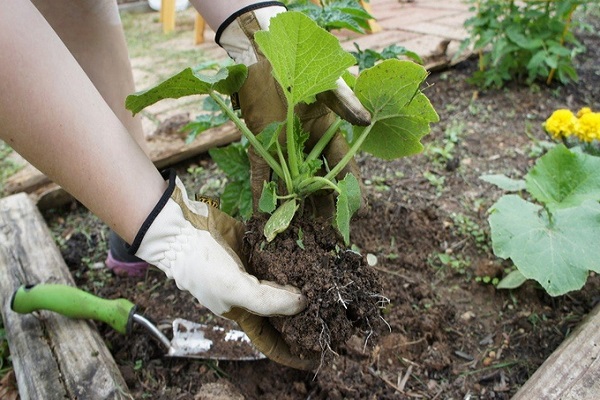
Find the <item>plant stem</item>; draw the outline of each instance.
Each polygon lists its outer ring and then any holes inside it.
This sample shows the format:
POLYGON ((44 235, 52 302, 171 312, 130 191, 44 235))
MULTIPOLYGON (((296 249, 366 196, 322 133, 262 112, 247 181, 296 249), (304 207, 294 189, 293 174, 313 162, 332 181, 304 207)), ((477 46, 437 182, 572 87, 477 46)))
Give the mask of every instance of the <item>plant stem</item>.
POLYGON ((299 175, 299 169, 296 150, 296 146, 294 134, 294 110, 292 106, 291 107, 288 101, 288 105, 286 121, 286 139, 287 153, 288 161, 292 179, 299 175))
POLYGON ((320 138, 306 158, 304 162, 307 162, 317 158, 323 151, 338 130, 342 122, 341 118, 337 117, 335 121, 330 126, 324 134, 320 138))
POLYGON ((312 186, 318 186, 320 190, 321 188, 328 187, 334 190, 338 193, 342 193, 338 186, 334 184, 331 180, 324 178, 325 177, 315 176, 317 177, 312 177, 305 180, 299 185, 299 191, 302 192, 302 188, 307 188, 306 193, 309 194, 313 193, 312 186))
POLYGON ((372 124, 365 128, 365 129, 361 136, 356 140, 352 146, 344 156, 325 176, 318 180, 310 182, 305 188, 305 192, 311 193, 320 189, 324 187, 324 182, 332 182, 335 178, 342 170, 353 158, 360 148, 374 125, 373 121, 372 124))
POLYGON ((324 178, 331 180, 335 178, 348 163, 352 160, 354 156, 358 151, 369 134, 371 130, 375 123, 373 121, 372 124, 366 127, 364 131, 360 136, 353 144, 352 146, 340 161, 326 174, 324 178))
POLYGON ((230 107, 222 100, 220 96, 213 92, 210 92, 209 95, 220 107, 227 116, 231 119, 241 132, 255 149, 260 156, 266 161, 276 175, 283 179, 285 179, 283 170, 279 164, 264 148, 256 137, 240 119, 230 107))
MULTIPOLYGON (((564 46, 566 36, 569 31, 572 19, 573 14, 576 8, 577 8, 577 4, 576 4, 571 7, 566 19, 564 28, 561 36, 560 43, 561 46, 564 46)), ((547 78, 546 83, 548 85, 550 85, 553 79, 556 72, 556 68, 552 68, 547 78)))
POLYGON ((284 180, 288 193, 293 193, 293 181, 291 177, 290 172, 280 145, 278 139, 275 144, 278 156, 281 164, 283 175, 282 179, 284 180))

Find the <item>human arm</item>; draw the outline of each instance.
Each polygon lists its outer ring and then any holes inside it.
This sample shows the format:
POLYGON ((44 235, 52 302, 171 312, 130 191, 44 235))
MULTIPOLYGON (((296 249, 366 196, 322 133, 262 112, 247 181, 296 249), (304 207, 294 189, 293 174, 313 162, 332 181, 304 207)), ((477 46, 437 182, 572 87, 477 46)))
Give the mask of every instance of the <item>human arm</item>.
POLYGON ((29 1, 6 1, 0 1, 0 26, 2 30, 0 37, 0 137, 50 178, 68 191, 127 241, 131 243, 143 222, 165 190, 166 185, 160 174, 129 134, 53 30, 29 1))
POLYGON ((218 315, 228 316, 230 312, 241 309, 263 315, 281 315, 294 314, 304 309, 304 298, 294 289, 259 281, 245 272, 238 250, 232 248, 234 239, 239 240, 243 232, 238 225, 218 211, 204 204, 189 201, 184 187, 174 175, 162 176, 132 138, 60 40, 30 2, 0 1, 0 52, 3 56, 0 69, 0 137, 33 164, 68 191, 130 243, 136 255, 159 268, 181 288, 190 292, 204 305, 218 315))

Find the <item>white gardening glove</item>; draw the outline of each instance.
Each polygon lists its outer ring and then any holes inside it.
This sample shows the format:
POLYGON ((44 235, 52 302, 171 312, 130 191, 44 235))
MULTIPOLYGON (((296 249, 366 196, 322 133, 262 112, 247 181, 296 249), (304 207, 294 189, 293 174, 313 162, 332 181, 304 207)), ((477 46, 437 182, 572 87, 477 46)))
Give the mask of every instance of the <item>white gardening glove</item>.
POLYGON ((228 313, 239 314, 239 309, 246 310, 253 314, 265 316, 276 315, 293 315, 303 310, 306 304, 305 299, 297 289, 260 281, 246 272, 239 255, 242 251, 238 248, 232 248, 229 243, 239 247, 243 233, 243 225, 220 211, 204 203, 189 200, 182 183, 171 170, 168 177, 169 187, 138 233, 131 247, 130 251, 140 258, 162 270, 168 277, 174 279, 179 289, 188 291, 202 304, 216 314, 228 318, 228 313))

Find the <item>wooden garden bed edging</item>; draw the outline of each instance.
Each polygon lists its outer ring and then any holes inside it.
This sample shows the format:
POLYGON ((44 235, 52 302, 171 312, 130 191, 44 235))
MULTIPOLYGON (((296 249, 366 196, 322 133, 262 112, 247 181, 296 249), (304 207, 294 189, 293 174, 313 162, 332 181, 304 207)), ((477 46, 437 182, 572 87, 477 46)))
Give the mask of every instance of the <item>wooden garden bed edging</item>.
POLYGON ((73 320, 54 313, 44 311, 26 315, 17 314, 11 310, 10 303, 13 292, 23 284, 58 283, 76 285, 38 209, 26 194, 22 193, 0 199, 0 292, 2 296, 2 306, 1 311, 21 399, 63 400, 68 399, 130 399, 127 386, 115 362, 95 327, 89 321, 73 320))
POLYGON ((585 319, 563 342, 547 359, 515 395, 511 400, 529 400, 533 399, 540 400, 596 400, 600 398, 600 304, 585 319))
MULTIPOLYGON (((203 153, 214 147, 226 145, 240 139, 241 134, 233 123, 227 123, 221 126, 210 129, 197 136, 191 144, 185 144, 185 138, 172 135, 165 137, 158 136, 150 138, 147 143, 150 149, 150 157, 158 169, 163 169, 203 153)), ((6 180, 5 189, 8 194, 14 194, 24 192, 28 193, 39 209, 43 210, 61 206, 74 199, 59 186, 51 181, 41 172, 29 164, 21 170, 6 180)))

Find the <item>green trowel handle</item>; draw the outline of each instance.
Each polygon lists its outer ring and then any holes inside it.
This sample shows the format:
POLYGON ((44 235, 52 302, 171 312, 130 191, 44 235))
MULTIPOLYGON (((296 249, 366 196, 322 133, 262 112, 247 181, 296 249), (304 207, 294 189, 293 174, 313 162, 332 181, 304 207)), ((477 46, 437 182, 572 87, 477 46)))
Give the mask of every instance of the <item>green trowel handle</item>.
POLYGON ((11 307, 13 311, 24 314, 40 310, 49 310, 71 318, 80 319, 92 319, 98 321, 105 322, 117 331, 124 334, 130 332, 136 305, 125 299, 118 299, 110 300, 101 298, 74 287, 60 284, 40 284, 31 286, 22 286, 14 292, 11 302, 11 307))

